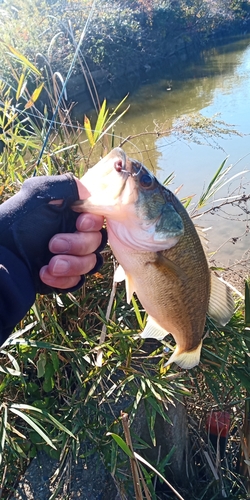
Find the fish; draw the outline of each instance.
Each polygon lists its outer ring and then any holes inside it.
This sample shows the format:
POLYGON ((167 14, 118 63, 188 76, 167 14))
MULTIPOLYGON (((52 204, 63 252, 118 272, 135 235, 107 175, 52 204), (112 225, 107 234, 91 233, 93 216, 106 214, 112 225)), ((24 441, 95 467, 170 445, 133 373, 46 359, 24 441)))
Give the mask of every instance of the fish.
POLYGON ((129 158, 121 148, 115 148, 93 167, 88 170, 81 180, 89 193, 87 200, 78 200, 72 208, 79 212, 87 212, 105 216, 109 243, 119 265, 114 277, 117 282, 125 279, 127 300, 128 304, 135 293, 148 315, 146 326, 140 337, 162 340, 171 333, 177 345, 165 366, 174 362, 184 369, 189 369, 199 364, 207 314, 219 324, 224 325, 229 321, 234 311, 234 301, 229 287, 210 271, 205 249, 206 242, 201 229, 196 228, 184 206, 174 193, 165 186, 140 162, 129 158))

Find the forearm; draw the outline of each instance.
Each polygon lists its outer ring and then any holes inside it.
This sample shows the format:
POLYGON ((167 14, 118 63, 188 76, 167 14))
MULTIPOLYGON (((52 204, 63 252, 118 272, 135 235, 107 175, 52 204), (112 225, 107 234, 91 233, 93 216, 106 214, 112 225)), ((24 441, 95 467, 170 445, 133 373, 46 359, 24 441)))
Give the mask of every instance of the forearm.
MULTIPOLYGON (((79 215, 72 211, 71 206, 79 198, 78 189, 79 182, 69 174, 59 176, 36 177, 26 181, 20 191, 6 202, 0 205, 0 344, 4 341, 15 326, 23 317, 34 301, 36 293, 46 294, 73 291, 79 288, 83 283, 85 274, 96 272, 102 264, 102 258, 100 254, 106 243, 107 237, 106 232, 102 229, 103 217, 86 214, 79 215), (68 268, 60 271, 60 262, 68 268)), ((88 196, 88 192, 81 186, 81 196, 88 196)))
MULTIPOLYGON (((75 224, 77 216, 70 207, 73 202, 78 199, 78 192, 76 184, 72 176, 68 175, 42 177, 33 178, 26 181, 19 192, 0 206, 0 345, 8 336, 16 325, 24 316, 35 300, 36 293, 48 294, 62 291, 47 285, 41 281, 39 274, 41 267, 48 264, 53 255, 49 250, 49 240, 57 233, 65 232, 72 233, 77 230, 75 224), (63 201, 59 207, 50 203, 50 202, 58 199, 63 201)), ((79 276, 79 285, 72 289, 78 288, 85 278, 79 276)))
POLYGON ((10 334, 16 325, 24 316, 35 301, 35 289, 31 274, 30 273, 23 261, 7 249, 1 246, 0 247, 0 347, 10 334))
POLYGON ((78 199, 78 191, 75 181, 71 175, 63 175, 61 176, 49 176, 35 177, 25 181, 20 191, 0 206, 0 245, 9 250, 20 259, 26 266, 32 276, 36 292, 44 294, 53 292, 53 289, 47 286, 40 280, 39 273, 42 266, 47 264, 52 257, 52 253, 49 250, 49 241, 56 233, 71 233, 76 231, 76 224, 77 215, 70 208, 73 202, 78 199), (61 205, 50 204, 56 200, 63 200, 61 205))

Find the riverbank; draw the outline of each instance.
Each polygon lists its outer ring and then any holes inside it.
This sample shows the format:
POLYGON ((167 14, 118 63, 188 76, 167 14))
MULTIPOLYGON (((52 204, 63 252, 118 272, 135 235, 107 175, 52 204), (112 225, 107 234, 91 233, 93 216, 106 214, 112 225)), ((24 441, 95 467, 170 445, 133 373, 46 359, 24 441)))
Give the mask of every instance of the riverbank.
MULTIPOLYGON (((212 44, 219 44, 218 40, 250 32, 250 1, 233 0, 235 1, 209 0, 202 2, 182 0, 174 0, 167 2, 149 0, 92 2, 87 4, 85 0, 67 0, 40 2, 32 0, 15 0, 15 7, 6 3, 2 9, 2 22, 0 26, 0 39, 6 43, 11 45, 38 67, 49 87, 50 92, 55 92, 55 86, 60 88, 70 66, 83 29, 85 30, 79 56, 75 62, 70 81, 67 87, 68 101, 86 102, 86 111, 94 107, 93 100, 98 103, 95 87, 100 100, 106 97, 116 100, 128 92, 133 92, 143 82, 162 67, 175 65, 179 59, 185 60, 189 54, 212 44)), ((20 64, 12 57, 13 68, 9 65, 6 56, 6 45, 1 45, 0 58, 3 80, 13 84, 14 71, 20 72, 20 64)), ((27 73, 23 60, 24 78, 27 73)), ((35 86, 36 75, 32 80, 35 86)))
POLYGON ((173 51, 157 61, 154 61, 150 64, 132 69, 131 72, 124 73, 122 67, 120 73, 115 76, 110 80, 108 72, 104 70, 93 71, 87 78, 87 83, 82 74, 74 75, 69 81, 67 87, 69 100, 76 104, 72 111, 72 116, 76 119, 81 122, 83 114, 90 112, 94 109, 93 101, 89 90, 90 80, 93 80, 101 103, 105 98, 110 103, 115 105, 127 94, 133 95, 140 87, 151 84, 162 79, 169 79, 169 86, 168 91, 172 90, 171 83, 172 79, 180 72, 180 67, 188 65, 188 61, 198 58, 199 54, 203 58, 203 51, 231 44, 249 37, 250 29, 250 23, 247 31, 236 30, 234 35, 228 30, 227 34, 222 35, 214 35, 202 43, 200 43, 198 38, 187 44, 184 39, 180 40, 173 51))

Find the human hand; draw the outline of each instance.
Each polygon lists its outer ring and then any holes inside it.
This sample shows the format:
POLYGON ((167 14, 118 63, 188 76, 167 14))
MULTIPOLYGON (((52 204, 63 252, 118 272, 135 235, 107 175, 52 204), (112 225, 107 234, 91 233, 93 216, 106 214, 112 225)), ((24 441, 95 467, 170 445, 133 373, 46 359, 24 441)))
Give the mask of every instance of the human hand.
MULTIPOLYGON (((102 241, 102 235, 100 231, 103 225, 103 217, 95 215, 81 213, 76 221, 77 232, 73 233, 66 233, 58 234, 52 237, 49 243, 49 250, 57 255, 52 257, 48 265, 42 267, 40 271, 40 279, 46 284, 53 288, 64 289, 68 289, 77 285, 80 280, 82 275, 90 272, 96 265, 97 258, 94 253, 100 245, 102 241)), ((76 180, 80 197, 85 198, 89 195, 83 185, 76 180)))
MULTIPOLYGON (((100 231, 104 221, 103 217, 91 214, 87 214, 81 213, 76 220, 76 227, 77 231, 74 233, 65 233, 57 234, 50 239, 49 246, 50 252, 56 254, 50 261, 48 265, 42 267, 40 271, 40 279, 46 284, 53 288, 62 289, 67 289, 75 287, 81 279, 82 275, 88 273, 94 269, 97 259, 95 252, 102 242, 103 236, 100 231)), ((80 199, 86 199, 91 195, 82 182, 74 177, 80 199)), ((59 205, 62 200, 49 202, 59 205)))

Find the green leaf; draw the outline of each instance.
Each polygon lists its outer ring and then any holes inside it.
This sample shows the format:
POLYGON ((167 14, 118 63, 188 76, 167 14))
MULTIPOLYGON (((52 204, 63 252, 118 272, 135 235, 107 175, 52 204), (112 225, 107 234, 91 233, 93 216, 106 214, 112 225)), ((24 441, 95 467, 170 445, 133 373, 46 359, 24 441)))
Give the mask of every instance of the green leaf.
POLYGON ((149 491, 150 497, 146 497, 149 498, 151 500, 158 500, 159 497, 157 496, 156 495, 154 488, 154 486, 152 480, 154 476, 154 473, 151 472, 151 473, 147 471, 147 470, 144 466, 140 465, 141 470, 142 470, 145 481, 149 491))
POLYGON ((250 379, 248 374, 246 373, 241 372, 241 370, 237 370, 236 375, 236 377, 238 377, 241 383, 240 391, 242 391, 242 388, 246 389, 249 393, 250 391, 250 379))
POLYGON ((156 446, 155 424, 156 414, 156 413, 155 409, 151 406, 151 408, 147 403, 147 399, 145 402, 146 418, 148 426, 148 428, 151 440, 153 444, 153 446, 156 446))
POLYGON ((46 359, 46 355, 43 351, 42 353, 40 353, 37 363, 37 375, 39 379, 45 375, 46 359))
POLYGON ((106 99, 104 99, 103 103, 99 112, 95 128, 94 135, 94 143, 96 143, 96 141, 101 133, 102 133, 105 125, 106 117, 107 119, 108 110, 106 110, 106 99))
POLYGON ((143 394, 143 392, 141 388, 138 388, 136 394, 132 408, 130 412, 130 421, 132 422, 137 412, 139 404, 141 401, 143 394))
POLYGON ((4 404, 4 406, 2 406, 2 414, 0 426, 0 465, 1 465, 3 457, 3 455, 5 444, 6 436, 7 418, 7 408, 4 404))
POLYGON ((145 379, 146 383, 151 391, 153 395, 154 395, 157 400, 162 401, 163 399, 161 395, 156 391, 153 385, 149 379, 145 379))
POLYGON ((250 326, 250 280, 246 280, 245 283, 245 320, 246 326, 250 326))
POLYGON ((142 457, 138 454, 139 453, 134 452, 135 457, 141 462, 146 465, 156 474, 164 481, 175 494, 179 500, 184 500, 184 499, 171 484, 167 481, 163 475, 148 462, 142 457))
POLYGON ((49 437, 41 427, 36 424, 32 418, 25 413, 11 406, 10 409, 11 412, 19 416, 42 437, 47 444, 51 447, 56 450, 57 449, 49 437))
POLYGON ((161 417, 170 424, 172 424, 171 420, 170 419, 167 414, 167 412, 163 410, 162 405, 162 404, 155 399, 149 396, 146 401, 150 404, 161 417))
POLYGON ((25 72, 23 72, 20 77, 18 84, 18 86, 16 94, 16 100, 18 101, 20 97, 21 97, 25 87, 26 87, 27 81, 24 81, 25 76, 25 72))
POLYGON ((56 373, 59 369, 59 361, 58 354, 55 352, 53 351, 49 354, 51 355, 51 359, 53 364, 54 370, 56 373))
POLYGON ((144 313, 144 317, 143 318, 139 309, 138 304, 134 296, 132 294, 132 303, 136 317, 139 327, 142 330, 144 330, 146 323, 147 315, 148 314, 144 313))
POLYGON ((18 116, 18 113, 14 113, 16 114, 12 114, 7 122, 7 124, 6 122, 3 128, 3 130, 8 130, 10 126, 10 125, 14 124, 15 121, 18 116))
POLYGON ((118 435, 114 433, 108 432, 107 435, 111 435, 114 440, 115 440, 119 447, 123 450, 125 454, 131 458, 134 458, 134 455, 124 440, 118 435))
POLYGON ((102 139, 102 137, 106 135, 109 130, 113 128, 116 123, 123 117, 128 110, 129 109, 129 105, 121 114, 117 116, 115 120, 107 127, 107 123, 109 122, 109 118, 106 122, 106 126, 105 129, 101 134, 98 139, 98 140, 102 139))
POLYGON ((161 471, 164 471, 165 467, 170 464, 172 456, 173 456, 176 451, 177 448, 174 444, 173 446, 168 454, 165 456, 163 458, 159 463, 157 466, 161 471))
MULTIPOLYGON (((11 449, 15 451, 15 453, 19 456, 17 457, 21 457, 25 459, 28 459, 28 457, 25 453, 24 451, 19 445, 15 439, 9 439, 8 435, 6 438, 6 441, 11 449)), ((26 437, 24 436, 23 435, 23 439, 26 440, 26 437)), ((30 452, 29 454, 29 459, 30 457, 30 452)), ((13 431, 13 428, 12 429, 13 431)))
POLYGON ((10 407, 16 409, 20 409, 32 411, 42 415, 44 417, 51 421, 54 425, 56 427, 60 430, 66 433, 71 437, 75 439, 75 437, 72 432, 68 429, 60 422, 56 419, 49 413, 46 410, 38 408, 37 407, 25 404, 14 404, 10 407))
POLYGON ((114 477, 116 471, 117 465, 118 453, 118 449, 116 445, 115 441, 112 441, 112 444, 110 458, 110 471, 113 477, 114 477))
POLYGON ((43 383, 43 389, 46 393, 51 392, 54 387, 55 384, 54 381, 53 377, 46 377, 46 378, 43 383))
POLYGON ((16 376, 20 377, 22 375, 21 371, 18 371, 11 368, 0 366, 0 372, 14 376, 16 376))
POLYGON ((223 169, 228 158, 228 156, 222 163, 216 172, 214 176, 210 182, 207 188, 201 197, 198 204, 198 208, 202 208, 206 203, 207 200, 213 195, 215 191, 214 190, 215 183, 217 183, 221 176, 221 173, 223 169))
POLYGON ((40 150, 40 144, 35 142, 28 137, 26 138, 21 136, 17 136, 17 135, 10 131, 8 131, 10 138, 15 140, 16 144, 21 144, 27 147, 32 148, 36 150, 40 150))
POLYGON ((28 109, 32 107, 37 100, 44 86, 44 83, 43 83, 38 87, 36 88, 28 102, 25 105, 25 109, 28 109))
POLYGON ((14 56, 17 60, 27 67, 37 75, 40 76, 42 76, 41 72, 22 54, 16 49, 12 46, 8 44, 5 44, 8 49, 14 56))
POLYGON ((53 389, 55 384, 54 379, 54 375, 55 371, 52 362, 49 360, 46 364, 45 375, 45 379, 43 384, 43 388, 45 392, 49 392, 53 389))
MULTIPOLYGON (((39 306, 37 302, 35 302, 32 306, 32 308, 31 308, 34 312, 37 319, 44 331, 46 330, 46 326, 43 319, 41 312, 39 308, 39 306)), ((51 176, 51 173, 50 174, 51 176)))
POLYGON ((95 145, 95 141, 94 138, 90 121, 86 115, 84 117, 84 126, 87 137, 91 147, 93 147, 95 145))
MULTIPOLYGON (((110 115, 106 123, 107 124, 113 117, 114 116, 115 116, 118 110, 123 104, 128 97, 129 94, 126 94, 126 95, 120 102, 116 107, 114 110, 110 115)), ((127 111, 129 109, 129 105, 126 110, 127 111)), ((120 116, 122 116, 121 114, 120 116)))
POLYGON ((170 173, 167 177, 167 178, 164 179, 163 184, 165 186, 169 185, 174 180, 175 176, 174 172, 170 173))
POLYGON ((181 200, 183 205, 185 208, 186 209, 188 208, 193 198, 192 194, 191 196, 185 197, 185 198, 181 200))

